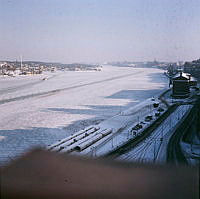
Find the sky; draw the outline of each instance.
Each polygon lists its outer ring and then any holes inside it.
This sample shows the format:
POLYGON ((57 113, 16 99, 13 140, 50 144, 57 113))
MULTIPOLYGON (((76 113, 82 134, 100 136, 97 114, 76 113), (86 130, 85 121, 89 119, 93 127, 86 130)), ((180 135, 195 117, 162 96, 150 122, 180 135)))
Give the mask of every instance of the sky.
POLYGON ((80 62, 132 61, 151 61, 155 59, 159 61, 180 61, 193 60, 200 57, 200 0, 0 0, 0 60, 19 60, 21 54, 24 60, 33 60, 57 62, 67 63, 80 62))

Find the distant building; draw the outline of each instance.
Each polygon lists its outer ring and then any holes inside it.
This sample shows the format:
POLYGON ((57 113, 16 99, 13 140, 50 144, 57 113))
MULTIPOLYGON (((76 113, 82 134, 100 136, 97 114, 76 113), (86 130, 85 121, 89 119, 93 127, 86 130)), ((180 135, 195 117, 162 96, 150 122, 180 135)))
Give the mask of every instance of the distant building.
POLYGON ((199 79, 200 75, 200 59, 196 59, 198 60, 195 60, 191 62, 185 62, 184 67, 184 72, 189 73, 195 77, 199 79))
POLYGON ((173 87, 172 92, 172 96, 176 98, 185 98, 189 96, 190 92, 190 77, 189 77, 181 72, 181 73, 177 75, 172 79, 173 87))
POLYGON ((196 78, 191 76, 190 74, 190 86, 197 86, 197 82, 198 82, 196 78))

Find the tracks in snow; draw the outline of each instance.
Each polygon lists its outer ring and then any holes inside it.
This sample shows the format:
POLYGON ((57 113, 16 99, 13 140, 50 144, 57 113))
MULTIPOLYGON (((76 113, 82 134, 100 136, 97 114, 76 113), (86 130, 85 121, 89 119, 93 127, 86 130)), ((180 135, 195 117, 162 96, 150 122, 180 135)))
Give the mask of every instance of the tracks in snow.
MULTIPOLYGON (((4 94, 16 92, 16 91, 25 89, 31 87, 35 85, 40 84, 44 81, 43 80, 39 80, 34 82, 33 82, 25 84, 24 84, 17 86, 10 87, 6 88, 0 90, 0 95, 3 95, 4 94)), ((57 76, 58 75, 54 75, 50 77, 47 79, 49 80, 57 76)))
MULTIPOLYGON (((102 83, 111 81, 116 80, 123 78, 124 78, 135 75, 140 73, 142 72, 138 72, 134 73, 118 76, 102 80, 92 82, 83 84, 81 84, 73 86, 60 89, 56 89, 54 90, 43 92, 32 94, 22 96, 6 99, 0 100, 0 105, 3 104, 16 101, 22 100, 30 98, 42 96, 55 94, 62 91, 66 91, 69 90, 83 87, 93 85, 102 83)), ((23 87, 21 86, 18 87, 10 88, 11 90, 9 91, 15 92, 12 89, 18 89, 23 87)), ((36 82, 34 83, 30 83, 29 87, 30 86, 33 86, 33 84, 40 83, 42 82, 36 82)), ((24 85, 27 86, 27 85, 28 84, 24 85)))

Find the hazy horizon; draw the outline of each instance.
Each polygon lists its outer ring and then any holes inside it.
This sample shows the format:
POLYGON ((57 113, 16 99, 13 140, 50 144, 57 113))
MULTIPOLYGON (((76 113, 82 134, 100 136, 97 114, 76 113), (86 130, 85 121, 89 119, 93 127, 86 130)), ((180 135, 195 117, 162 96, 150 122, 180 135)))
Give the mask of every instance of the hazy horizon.
POLYGON ((96 62, 100 63, 110 61, 152 61, 155 59, 158 61, 189 61, 199 58, 200 46, 200 0, 176 0, 172 1, 164 0, 112 0, 108 1, 104 0, 99 1, 97 0, 65 0, 61 1, 49 0, 20 0, 16 1, 12 0, 0 0, 0 25, 2 28, 0 36, 0 60, 19 60, 22 54, 24 60, 31 60, 47 62, 56 62, 67 63, 82 62, 89 63, 96 62))

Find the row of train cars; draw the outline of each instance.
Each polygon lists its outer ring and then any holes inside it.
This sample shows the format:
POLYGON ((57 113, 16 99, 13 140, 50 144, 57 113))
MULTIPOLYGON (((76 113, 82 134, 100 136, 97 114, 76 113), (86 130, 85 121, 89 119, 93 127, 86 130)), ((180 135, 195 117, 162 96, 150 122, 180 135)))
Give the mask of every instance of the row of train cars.
POLYGON ((96 126, 90 126, 86 128, 86 129, 78 131, 78 132, 64 139, 60 140, 52 145, 48 146, 47 149, 53 151, 66 153, 70 153, 75 151, 79 152, 82 151, 100 140, 103 138, 110 138, 108 137, 112 136, 112 129, 100 129, 100 127, 96 126))
MULTIPOLYGON (((108 140, 112 139, 113 135, 114 137, 116 133, 112 128, 103 128, 97 125, 93 125, 88 127, 83 130, 81 130, 72 135, 57 142, 47 147, 47 150, 64 153, 73 153, 82 152, 87 149, 90 153, 89 147, 92 151, 93 146, 95 147, 108 140)), ((166 109, 160 107, 158 103, 154 103, 153 106, 155 108, 154 115, 148 115, 146 116, 144 121, 139 123, 135 125, 130 129, 130 133, 135 137, 138 135, 140 135, 142 130, 144 130, 144 128, 148 126, 167 110, 164 110, 166 109)))

